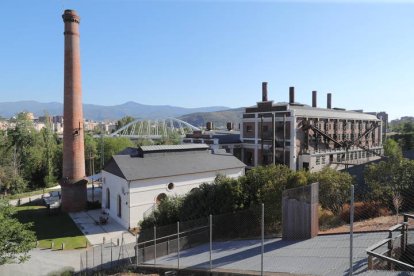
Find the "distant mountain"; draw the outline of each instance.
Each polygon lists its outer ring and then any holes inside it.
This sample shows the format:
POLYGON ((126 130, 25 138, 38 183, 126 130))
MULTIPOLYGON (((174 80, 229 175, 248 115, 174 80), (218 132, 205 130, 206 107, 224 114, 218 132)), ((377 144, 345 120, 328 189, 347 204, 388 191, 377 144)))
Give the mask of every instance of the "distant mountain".
MULTIPOLYGON (((218 106, 194 108, 187 108, 165 105, 145 105, 130 101, 120 105, 106 106, 87 104, 83 104, 84 116, 86 119, 97 120, 103 120, 118 119, 128 115, 136 118, 155 118, 178 117, 188 113, 205 112, 210 112, 229 109, 228 107, 218 106)), ((42 103, 35 101, 20 101, 16 102, 6 102, 0 103, 0 117, 9 118, 23 111, 34 113, 35 116, 43 116, 46 112, 51 116, 63 114, 63 104, 58 102, 42 103)))
POLYGON ((219 111, 209 112, 200 112, 187 114, 178 118, 189 123, 195 126, 201 127, 205 127, 207 122, 213 122, 215 128, 225 128, 227 122, 231 122, 234 124, 234 128, 238 129, 241 121, 244 108, 237 108, 235 109, 231 109, 219 111))

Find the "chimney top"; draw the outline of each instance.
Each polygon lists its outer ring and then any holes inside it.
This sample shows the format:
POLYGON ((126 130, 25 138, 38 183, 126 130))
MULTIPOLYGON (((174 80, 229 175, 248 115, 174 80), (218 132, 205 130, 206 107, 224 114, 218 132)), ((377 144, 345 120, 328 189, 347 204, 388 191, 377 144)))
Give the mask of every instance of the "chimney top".
POLYGON ((268 97, 267 84, 269 83, 265 82, 262 82, 262 102, 268 101, 268 97))
POLYGON ((327 109, 331 109, 332 107, 332 95, 333 94, 329 93, 327 95, 327 109))
POLYGON ((295 89, 292 85, 290 88, 289 86, 289 102, 290 104, 295 103, 295 89))
POLYGON ((75 10, 74 10, 69 9, 65 10, 63 15, 62 16, 64 22, 73 22, 80 23, 80 18, 78 14, 75 10))
POLYGON ((312 107, 316 108, 317 106, 317 91, 312 91, 312 107))

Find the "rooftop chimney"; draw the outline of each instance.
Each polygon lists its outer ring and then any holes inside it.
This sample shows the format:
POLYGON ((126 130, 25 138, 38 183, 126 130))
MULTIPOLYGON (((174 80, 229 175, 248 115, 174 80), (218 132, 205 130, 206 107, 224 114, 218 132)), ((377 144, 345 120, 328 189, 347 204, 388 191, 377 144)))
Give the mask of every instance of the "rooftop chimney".
POLYGON ((295 94, 294 87, 289 87, 289 103, 291 104, 295 102, 295 94))
POLYGON ((233 123, 231 122, 227 122, 227 130, 230 131, 233 129, 233 123))
POLYGON ((262 82, 262 102, 268 101, 267 83, 268 82, 262 82))
POLYGON ((316 108, 317 106, 317 91, 312 91, 312 107, 316 108))
POLYGON ((329 93, 327 95, 327 109, 331 109, 332 107, 332 95, 333 94, 329 93))

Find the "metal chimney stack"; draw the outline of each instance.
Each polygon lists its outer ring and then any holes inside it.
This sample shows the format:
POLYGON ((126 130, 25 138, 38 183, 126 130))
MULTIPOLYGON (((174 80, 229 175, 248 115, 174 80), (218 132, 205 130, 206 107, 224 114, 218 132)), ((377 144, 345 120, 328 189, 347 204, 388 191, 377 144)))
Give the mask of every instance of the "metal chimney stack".
POLYGON ((63 162, 62 179, 60 180, 62 200, 62 210, 65 212, 78 212, 86 209, 87 197, 87 180, 85 176, 84 140, 83 123, 82 97, 81 80, 80 53, 80 43, 79 28, 80 18, 75 10, 65 10, 62 16, 64 23, 64 121, 63 144, 63 162))
POLYGON ((295 88, 293 87, 289 87, 289 103, 291 104, 295 102, 295 88))
POLYGON ((262 102, 264 102, 268 101, 268 95, 267 84, 269 83, 265 82, 262 82, 262 102))
POLYGON ((329 93, 327 95, 327 109, 331 109, 332 107, 332 95, 333 94, 329 93))
POLYGON ((317 91, 312 91, 312 107, 316 108, 317 106, 317 91))

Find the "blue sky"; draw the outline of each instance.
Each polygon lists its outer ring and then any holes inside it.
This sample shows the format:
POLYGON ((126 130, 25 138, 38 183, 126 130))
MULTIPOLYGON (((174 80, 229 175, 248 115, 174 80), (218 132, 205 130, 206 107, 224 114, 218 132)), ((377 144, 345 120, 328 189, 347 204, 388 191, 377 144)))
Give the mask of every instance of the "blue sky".
POLYGON ((414 2, 368 1, 361 3, 354 1, 193 1, 85 0, 80 1, 58 0, 5 0, 0 2, 0 33, 2 37, 0 48, 0 101, 35 100, 43 102, 63 101, 63 23, 61 17, 63 9, 76 9, 81 17, 81 55, 84 102, 107 105, 120 104, 130 100, 145 104, 157 104, 196 107, 216 105, 234 107, 251 106, 261 99, 261 81, 269 81, 269 98, 278 101, 288 101, 288 86, 296 86, 296 101, 311 104, 311 90, 318 90, 318 106, 326 106, 326 93, 333 92, 333 106, 370 111, 387 111, 391 118, 414 114, 414 2))

